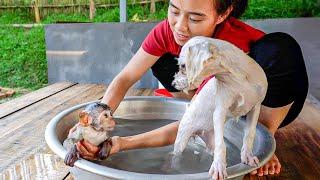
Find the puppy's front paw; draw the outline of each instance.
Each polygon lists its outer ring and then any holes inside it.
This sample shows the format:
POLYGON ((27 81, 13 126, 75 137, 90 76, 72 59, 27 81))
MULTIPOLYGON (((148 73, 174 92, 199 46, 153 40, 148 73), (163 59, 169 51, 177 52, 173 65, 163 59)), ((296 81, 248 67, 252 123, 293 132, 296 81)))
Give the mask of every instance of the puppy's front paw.
POLYGON ((175 169, 176 170, 181 169, 181 167, 182 155, 180 154, 172 154, 171 161, 171 169, 175 169))
POLYGON ((250 166, 258 166, 259 160, 255 155, 254 157, 252 151, 249 150, 245 148, 242 148, 241 155, 241 162, 250 166))
POLYGON ((217 180, 222 180, 227 178, 226 163, 224 161, 220 160, 214 160, 210 168, 209 172, 209 176, 213 177, 212 178, 212 179, 217 180))

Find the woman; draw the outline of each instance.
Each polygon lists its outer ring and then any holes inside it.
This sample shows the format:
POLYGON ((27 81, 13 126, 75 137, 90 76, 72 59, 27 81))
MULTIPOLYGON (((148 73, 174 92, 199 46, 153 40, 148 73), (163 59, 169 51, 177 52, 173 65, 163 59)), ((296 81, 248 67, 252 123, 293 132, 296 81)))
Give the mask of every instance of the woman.
MULTIPOLYGON (((282 127, 293 121, 298 115, 301 110, 307 94, 308 88, 308 79, 300 47, 294 39, 285 33, 276 33, 266 34, 236 19, 242 14, 247 6, 247 0, 203 0, 199 1, 195 0, 171 0, 168 9, 168 18, 157 25, 148 35, 140 48, 127 65, 115 78, 108 88, 101 102, 107 104, 114 111, 115 111, 130 86, 140 79, 145 72, 151 67, 153 73, 164 86, 168 90, 177 98, 191 99, 194 94, 194 90, 188 94, 177 91, 171 84, 174 75, 178 70, 177 62, 174 58, 178 56, 182 46, 193 36, 206 36, 225 40, 232 43, 247 53, 261 65, 267 76, 269 85, 266 97, 262 105, 259 122, 265 125, 273 135, 279 127, 282 127)), ((175 140, 179 122, 175 122, 150 132, 128 137, 113 137, 113 145, 111 154, 130 149, 165 146, 173 144, 175 140)), ((281 166, 276 156, 277 155, 273 155, 269 162, 250 174, 265 175, 279 173, 281 166)), ((87 159, 94 159, 98 148, 89 144, 88 142, 79 142, 77 147, 83 157, 87 159)))

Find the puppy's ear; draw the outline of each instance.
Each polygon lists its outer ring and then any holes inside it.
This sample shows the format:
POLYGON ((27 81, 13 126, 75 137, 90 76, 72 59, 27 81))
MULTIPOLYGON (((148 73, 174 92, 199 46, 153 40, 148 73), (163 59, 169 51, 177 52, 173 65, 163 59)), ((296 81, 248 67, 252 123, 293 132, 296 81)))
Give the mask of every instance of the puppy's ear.
POLYGON ((212 43, 210 43, 209 46, 209 50, 212 56, 218 55, 217 54, 218 50, 216 46, 212 43))
POLYGON ((218 63, 216 62, 220 59, 218 57, 219 55, 217 47, 212 43, 206 42, 208 43, 207 45, 208 51, 207 51, 208 53, 204 60, 203 58, 202 64, 205 69, 208 69, 206 68, 204 67, 212 66, 212 64, 218 63))
POLYGON ((88 113, 84 111, 81 111, 79 114, 79 123, 84 126, 88 126, 89 125, 88 118, 88 113))
POLYGON ((209 64, 209 59, 205 59, 207 60, 203 60, 202 63, 202 69, 207 67, 209 64))

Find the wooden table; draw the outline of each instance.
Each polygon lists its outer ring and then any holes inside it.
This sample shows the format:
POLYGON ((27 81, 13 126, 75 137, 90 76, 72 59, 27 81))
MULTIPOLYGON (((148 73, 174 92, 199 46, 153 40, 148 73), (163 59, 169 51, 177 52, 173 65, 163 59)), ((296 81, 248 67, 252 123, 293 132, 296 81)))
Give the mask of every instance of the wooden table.
MULTIPOLYGON (((99 99, 103 96, 106 86, 99 84, 81 84, 66 82, 56 83, 0 105, 0 179, 19 179, 23 178, 36 179, 47 179, 72 179, 72 176, 68 175, 68 168, 63 164, 62 160, 51 152, 46 144, 44 136, 45 128, 49 121, 58 113, 68 108, 78 104, 99 99)), ((308 99, 298 119, 286 127, 281 129, 276 133, 277 147, 276 153, 282 164, 282 173, 276 176, 274 175, 261 178, 246 176, 245 179, 319 179, 320 175, 320 107, 308 99)), ((132 89, 126 94, 136 96, 143 95, 147 96, 152 95, 152 89, 132 89)))

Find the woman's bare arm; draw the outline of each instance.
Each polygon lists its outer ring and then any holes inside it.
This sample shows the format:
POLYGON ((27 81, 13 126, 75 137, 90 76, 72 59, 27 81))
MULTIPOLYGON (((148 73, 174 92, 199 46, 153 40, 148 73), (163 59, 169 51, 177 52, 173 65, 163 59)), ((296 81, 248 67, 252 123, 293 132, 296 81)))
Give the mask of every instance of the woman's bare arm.
POLYGON ((106 104, 110 106, 113 111, 115 111, 120 103, 123 99, 126 93, 130 87, 142 77, 153 64, 157 61, 159 57, 146 53, 141 47, 125 67, 113 80, 107 89, 101 102, 106 104))
POLYGON ((124 151, 132 149, 146 148, 151 147, 160 147, 172 144, 175 142, 179 124, 179 121, 176 121, 160 128, 141 134, 125 137, 120 137, 119 144, 119 151, 124 151))
MULTIPOLYGON (((179 121, 167 125, 151 131, 133 136, 123 137, 116 136, 112 137, 112 147, 110 153, 110 155, 117 153, 120 151, 124 151, 133 149, 146 148, 156 147, 160 147, 172 144, 175 142, 179 124, 179 121)), ((90 143, 86 141, 82 141, 77 144, 77 148, 83 158, 88 159, 95 159, 98 152, 99 148, 90 144, 90 143)))

